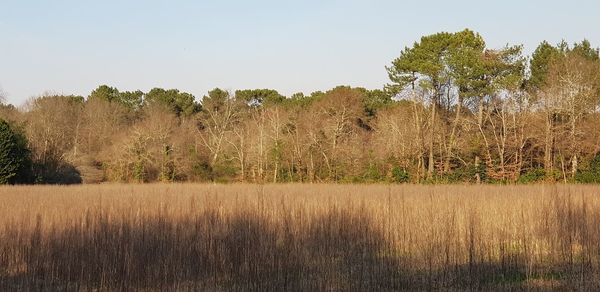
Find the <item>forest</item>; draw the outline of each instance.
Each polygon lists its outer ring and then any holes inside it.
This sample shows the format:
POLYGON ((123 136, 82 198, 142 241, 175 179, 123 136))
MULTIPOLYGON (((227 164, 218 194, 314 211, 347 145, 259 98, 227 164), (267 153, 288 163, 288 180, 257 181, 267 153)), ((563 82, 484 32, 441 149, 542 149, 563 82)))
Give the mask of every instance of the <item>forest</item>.
POLYGON ((66 95, 50 93, 31 98, 22 106, 0 104, 0 183, 64 184, 114 182, 225 182, 272 183, 294 182, 327 183, 496 183, 501 184, 555 182, 572 183, 600 183, 600 51, 586 40, 571 44, 542 42, 529 57, 520 44, 490 49, 481 34, 467 29, 454 33, 442 32, 426 36, 400 51, 399 56, 382 69, 388 72, 389 82, 378 89, 343 86, 307 94, 301 93, 285 96, 272 89, 227 90, 216 88, 200 98, 176 89, 155 88, 148 91, 123 91, 109 85, 100 85, 87 96, 66 95))

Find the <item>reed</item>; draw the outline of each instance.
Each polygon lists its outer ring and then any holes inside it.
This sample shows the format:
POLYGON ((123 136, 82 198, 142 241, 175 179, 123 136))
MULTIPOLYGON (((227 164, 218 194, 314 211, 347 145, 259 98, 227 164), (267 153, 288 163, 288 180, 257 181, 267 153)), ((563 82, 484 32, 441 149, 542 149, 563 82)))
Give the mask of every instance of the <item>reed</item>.
POLYGON ((224 185, 158 184, 153 185, 27 186, 0 187, 0 290, 111 290, 310 291, 376 291, 450 289, 513 290, 517 289, 598 290, 600 284, 600 186, 423 186, 353 185, 224 185))

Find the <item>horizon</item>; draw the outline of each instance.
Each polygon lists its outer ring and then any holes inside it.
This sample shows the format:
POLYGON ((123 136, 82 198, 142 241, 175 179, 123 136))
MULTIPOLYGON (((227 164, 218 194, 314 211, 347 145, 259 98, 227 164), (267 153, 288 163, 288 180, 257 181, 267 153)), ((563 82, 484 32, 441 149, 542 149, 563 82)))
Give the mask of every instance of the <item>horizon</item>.
POLYGON ((174 88, 193 94, 199 101, 212 87, 230 90, 263 88, 274 89, 287 96, 297 92, 325 91, 339 85, 378 89, 388 82, 386 68, 404 47, 411 45, 422 36, 442 31, 453 32, 468 28, 481 34, 490 48, 499 48, 507 44, 520 44, 524 46, 524 54, 529 55, 542 40, 554 44, 564 40, 570 44, 587 38, 595 48, 600 44, 600 34, 594 29, 600 25, 600 20, 593 15, 600 7, 599 3, 588 1, 567 6, 564 1, 532 1, 523 4, 512 0, 501 3, 490 3, 483 6, 474 1, 464 1, 436 4, 436 9, 426 10, 433 5, 395 3, 391 1, 361 1, 293 2, 261 1, 254 3, 231 1, 210 4, 181 1, 176 6, 163 1, 131 1, 125 4, 109 1, 101 3, 81 3, 74 1, 61 1, 57 3, 23 3, 19 1, 8 1, 0 14, 0 32, 4 37, 0 52, 0 88, 8 103, 21 106, 30 98, 46 92, 86 96, 99 85, 105 84, 123 90, 141 90, 146 92, 155 87, 174 88), (427 23, 422 22, 423 14, 430 14, 427 23))

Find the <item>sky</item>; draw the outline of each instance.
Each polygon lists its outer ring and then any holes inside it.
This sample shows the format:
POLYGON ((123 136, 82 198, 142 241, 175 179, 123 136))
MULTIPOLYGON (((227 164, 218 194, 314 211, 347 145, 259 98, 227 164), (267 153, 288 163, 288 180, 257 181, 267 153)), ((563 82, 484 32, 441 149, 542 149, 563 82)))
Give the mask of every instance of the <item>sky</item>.
POLYGON ((385 69, 404 47, 410 46, 422 36, 442 31, 454 32, 468 28, 481 33, 490 48, 500 48, 507 44, 523 44, 526 53, 531 53, 542 40, 557 43, 563 39, 570 43, 587 38, 595 47, 600 46, 600 0, 569 1, 539 0, 470 1, 464 0, 447 1, 329 0, 314 1, 258 0, 251 1, 115 0, 92 1, 84 0, 0 0, 0 88, 9 103, 20 105, 30 98, 45 93, 87 95, 99 85, 106 84, 122 90, 149 90, 154 87, 174 88, 191 93, 199 98, 215 87, 231 90, 255 88, 272 88, 287 96, 297 92, 308 93, 341 85, 359 86, 371 89, 382 88, 388 81, 385 69))

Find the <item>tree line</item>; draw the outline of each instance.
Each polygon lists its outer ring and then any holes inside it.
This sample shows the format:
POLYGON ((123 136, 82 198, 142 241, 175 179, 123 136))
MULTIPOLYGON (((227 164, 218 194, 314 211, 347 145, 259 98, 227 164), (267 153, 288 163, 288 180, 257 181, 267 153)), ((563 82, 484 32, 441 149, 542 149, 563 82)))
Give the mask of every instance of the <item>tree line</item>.
POLYGON ((600 183, 600 52, 585 40, 572 44, 542 42, 531 56, 525 56, 521 45, 510 45, 500 48, 488 48, 479 33, 468 30, 452 33, 443 32, 425 36, 406 49, 386 67, 390 81, 381 89, 372 90, 342 86, 323 92, 285 96, 272 89, 253 89, 231 92, 216 88, 200 99, 179 90, 156 88, 149 91, 122 91, 106 85, 100 86, 86 97, 47 94, 31 99, 21 109, 7 104, 0 107, 0 137, 0 183, 157 182, 194 181, 241 182, 307 182, 492 183, 565 182, 600 183))

